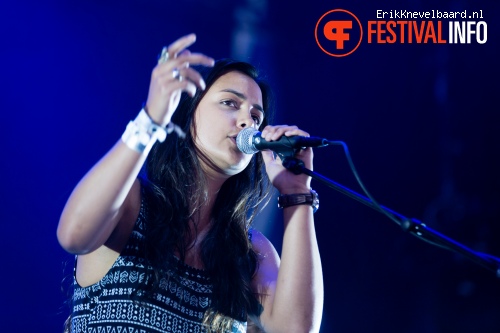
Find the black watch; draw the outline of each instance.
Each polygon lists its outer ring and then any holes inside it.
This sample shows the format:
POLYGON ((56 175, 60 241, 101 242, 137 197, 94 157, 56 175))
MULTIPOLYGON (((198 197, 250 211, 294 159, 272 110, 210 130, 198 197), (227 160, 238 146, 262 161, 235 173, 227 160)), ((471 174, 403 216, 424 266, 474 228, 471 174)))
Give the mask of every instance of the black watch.
POLYGON ((278 198, 278 208, 284 208, 296 205, 302 205, 300 204, 311 205, 313 208, 313 212, 317 211, 319 207, 319 198, 317 192, 311 189, 310 193, 294 194, 280 195, 278 198))

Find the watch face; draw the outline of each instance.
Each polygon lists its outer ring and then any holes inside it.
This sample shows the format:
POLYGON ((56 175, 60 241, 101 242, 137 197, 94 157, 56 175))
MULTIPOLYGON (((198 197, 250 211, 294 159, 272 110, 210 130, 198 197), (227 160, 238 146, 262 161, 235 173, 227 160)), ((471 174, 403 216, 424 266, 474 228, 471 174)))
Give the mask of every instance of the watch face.
POLYGON ((314 213, 315 212, 319 209, 319 200, 320 199, 316 198, 313 200, 313 204, 312 205, 314 209, 314 213))
POLYGON ((312 205, 314 209, 314 213, 315 212, 319 209, 319 197, 316 191, 315 191, 311 189, 312 201, 312 205))

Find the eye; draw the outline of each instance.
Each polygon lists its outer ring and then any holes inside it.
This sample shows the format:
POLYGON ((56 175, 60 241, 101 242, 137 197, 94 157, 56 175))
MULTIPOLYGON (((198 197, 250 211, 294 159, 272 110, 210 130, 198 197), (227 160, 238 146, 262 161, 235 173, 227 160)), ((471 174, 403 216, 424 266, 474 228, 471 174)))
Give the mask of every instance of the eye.
POLYGON ((236 101, 229 99, 227 100, 222 100, 221 103, 222 104, 226 106, 227 106, 231 107, 236 108, 238 107, 236 101))
POLYGON ((258 126, 261 124, 261 119, 260 117, 256 115, 252 115, 252 119, 253 119, 255 124, 258 126))

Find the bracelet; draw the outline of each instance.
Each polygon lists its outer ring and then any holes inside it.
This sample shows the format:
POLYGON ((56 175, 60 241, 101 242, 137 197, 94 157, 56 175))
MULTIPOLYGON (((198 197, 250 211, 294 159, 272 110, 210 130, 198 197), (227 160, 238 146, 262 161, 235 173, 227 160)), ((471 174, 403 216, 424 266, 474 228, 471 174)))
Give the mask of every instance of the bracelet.
POLYGON ((162 142, 166 139, 167 133, 166 129, 153 121, 148 115, 144 107, 139 113, 135 120, 129 122, 121 138, 122 141, 130 148, 138 152, 142 153, 148 149, 149 150, 157 140, 162 142))
MULTIPOLYGON (((169 122, 165 127, 167 134, 174 132, 182 139, 183 139, 186 137, 186 133, 177 125, 172 122, 169 122)), ((143 106, 143 110, 153 123, 153 124, 157 125, 161 127, 161 125, 160 125, 152 119, 146 107, 147 106, 143 106)), ((164 141, 159 141, 162 142, 164 141)))
POLYGON ((307 205, 312 205, 314 214, 318 210, 319 206, 319 197, 316 191, 311 188, 310 193, 294 194, 280 195, 278 198, 278 207, 282 209, 287 207, 304 204, 307 205))

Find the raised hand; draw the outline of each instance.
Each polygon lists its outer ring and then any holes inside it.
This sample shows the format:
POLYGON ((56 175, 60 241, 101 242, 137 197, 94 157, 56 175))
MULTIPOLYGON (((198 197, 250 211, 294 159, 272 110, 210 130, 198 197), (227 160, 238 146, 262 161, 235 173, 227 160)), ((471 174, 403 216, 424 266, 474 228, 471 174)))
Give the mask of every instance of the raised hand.
POLYGON ((153 69, 146 106, 147 112, 152 119, 159 124, 164 125, 168 124, 179 103, 182 92, 187 92, 192 98, 196 92, 196 89, 205 89, 205 82, 199 73, 189 66, 194 65, 213 66, 214 59, 199 53, 192 53, 186 49, 196 41, 196 34, 190 34, 178 39, 163 50, 158 62, 158 65, 153 69))

